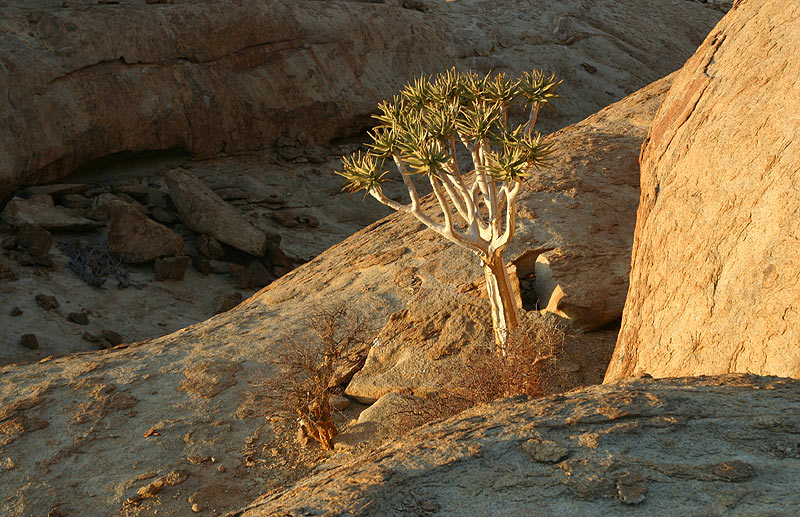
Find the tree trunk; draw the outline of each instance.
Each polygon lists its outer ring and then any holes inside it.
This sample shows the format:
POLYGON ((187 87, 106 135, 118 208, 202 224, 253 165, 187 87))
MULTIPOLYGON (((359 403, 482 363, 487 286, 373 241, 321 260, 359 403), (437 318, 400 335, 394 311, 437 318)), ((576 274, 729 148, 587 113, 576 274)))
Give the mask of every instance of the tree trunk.
POLYGON ((495 341, 501 351, 505 356, 505 345, 508 333, 517 327, 519 320, 519 314, 514 294, 502 255, 502 251, 493 254, 488 263, 484 263, 484 269, 491 308, 495 341))

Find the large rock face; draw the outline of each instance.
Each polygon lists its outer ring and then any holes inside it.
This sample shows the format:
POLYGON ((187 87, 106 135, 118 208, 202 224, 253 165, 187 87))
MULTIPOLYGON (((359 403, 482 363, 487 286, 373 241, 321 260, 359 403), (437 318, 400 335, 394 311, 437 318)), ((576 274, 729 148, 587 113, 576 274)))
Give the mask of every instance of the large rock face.
POLYGON ((0 201, 19 185, 52 182, 87 162, 116 152, 183 148, 200 158, 272 147, 279 136, 317 142, 354 133, 366 124, 378 101, 389 96, 412 77, 456 66, 484 71, 492 69, 516 72, 542 66, 567 79, 557 117, 543 122, 550 130, 575 122, 679 67, 721 15, 694 2, 639 1, 634 4, 617 0, 554 2, 533 6, 490 0, 413 2, 417 9, 399 7, 402 2, 266 1, 260 0, 151 3, 140 0, 119 3, 78 0, 51 3, 7 0, 0 8, 0 97, 8 101, 0 106, 0 201))
POLYGON ((631 285, 617 347, 606 377, 607 382, 644 371, 658 377, 743 372, 799 377, 800 373, 800 179, 800 60, 800 4, 748 0, 738 2, 683 68, 658 113, 641 156, 642 188, 632 260, 631 285))
POLYGON ((392 441, 344 465, 328 469, 288 489, 264 497, 231 516, 254 517, 278 515, 576 515, 793 515, 800 504, 796 483, 800 470, 800 446, 796 443, 800 416, 800 381, 750 376, 730 376, 663 380, 638 380, 627 384, 596 387, 535 401, 510 400, 474 408, 450 419, 427 426, 402 439, 392 441))

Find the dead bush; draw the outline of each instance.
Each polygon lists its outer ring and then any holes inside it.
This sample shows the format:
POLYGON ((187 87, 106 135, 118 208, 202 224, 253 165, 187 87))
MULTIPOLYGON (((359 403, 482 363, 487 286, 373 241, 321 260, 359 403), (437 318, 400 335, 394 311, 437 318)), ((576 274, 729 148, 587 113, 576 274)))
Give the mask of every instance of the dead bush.
POLYGON ((306 444, 311 438, 328 450, 333 450, 332 440, 338 432, 333 419, 333 411, 329 401, 330 391, 344 372, 350 371, 363 361, 373 334, 361 315, 355 313, 344 304, 313 309, 306 319, 308 327, 313 333, 312 339, 303 342, 295 336, 287 336, 283 350, 269 362, 279 371, 275 375, 263 380, 259 385, 266 408, 276 417, 298 421, 298 439, 306 444))
POLYGON ((405 405, 397 411, 404 428, 411 428, 433 420, 451 416, 471 407, 504 398, 519 396, 540 397, 559 391, 557 386, 564 383, 562 377, 567 374, 557 367, 557 362, 562 352, 567 336, 567 327, 554 318, 533 313, 527 315, 516 329, 509 334, 503 349, 499 349, 493 341, 479 344, 463 363, 447 373, 451 381, 440 390, 423 397, 409 397, 405 405))

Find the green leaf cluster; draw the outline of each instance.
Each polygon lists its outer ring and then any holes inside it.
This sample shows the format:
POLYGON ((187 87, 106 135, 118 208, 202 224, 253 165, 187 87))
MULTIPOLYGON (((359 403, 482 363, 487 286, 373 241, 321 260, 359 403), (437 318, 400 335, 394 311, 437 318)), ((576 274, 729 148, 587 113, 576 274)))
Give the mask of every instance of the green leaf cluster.
POLYGON ((343 171, 337 173, 349 181, 345 189, 351 191, 378 189, 384 180, 383 165, 386 159, 400 160, 409 167, 408 174, 429 174, 437 177, 444 172, 452 172, 456 142, 460 141, 471 150, 483 149, 488 161, 486 169, 496 181, 512 181, 527 175, 532 168, 545 164, 552 154, 552 146, 525 124, 508 128, 508 110, 512 103, 521 102, 532 114, 558 96, 555 91, 562 82, 539 71, 527 72, 517 79, 512 79, 504 73, 480 75, 473 72, 459 73, 454 68, 434 76, 418 78, 404 87, 392 100, 378 104, 379 113, 373 116, 379 123, 370 133, 371 141, 367 154, 358 153, 343 160, 343 171))

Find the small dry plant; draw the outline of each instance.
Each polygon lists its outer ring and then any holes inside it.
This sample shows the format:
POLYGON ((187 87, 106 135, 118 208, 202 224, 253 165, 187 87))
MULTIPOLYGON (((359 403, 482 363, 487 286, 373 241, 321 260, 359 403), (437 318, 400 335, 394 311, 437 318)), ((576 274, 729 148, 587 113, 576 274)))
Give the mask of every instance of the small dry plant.
POLYGON ((275 416, 287 419, 296 419, 299 426, 298 437, 302 443, 312 438, 328 451, 333 449, 332 440, 338 433, 333 416, 333 410, 329 401, 330 392, 344 372, 352 372, 364 359, 364 355, 370 344, 372 333, 362 316, 355 313, 343 303, 328 307, 317 307, 310 312, 306 321, 315 336, 309 341, 300 341, 295 337, 287 337, 284 349, 270 362, 278 369, 278 373, 260 384, 267 407, 275 416))
POLYGON ((465 362, 447 373, 451 380, 443 389, 424 398, 409 399, 405 407, 400 410, 399 415, 406 428, 415 427, 436 419, 449 417, 471 407, 504 398, 519 396, 540 397, 556 392, 560 377, 566 374, 558 369, 557 362, 567 337, 567 328, 553 318, 528 314, 514 331, 510 332, 503 349, 498 349, 494 342, 487 342, 477 347, 465 362))

